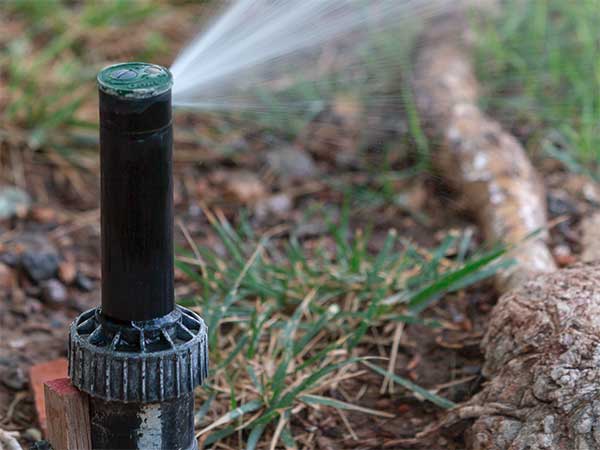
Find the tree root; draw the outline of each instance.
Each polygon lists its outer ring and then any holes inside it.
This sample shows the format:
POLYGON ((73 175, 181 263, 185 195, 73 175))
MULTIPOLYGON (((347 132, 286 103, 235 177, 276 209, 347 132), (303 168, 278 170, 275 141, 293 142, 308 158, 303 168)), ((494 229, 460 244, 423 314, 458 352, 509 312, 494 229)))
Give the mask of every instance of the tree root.
MULTIPOLYGON (((482 342, 485 359, 483 373, 490 380, 481 391, 467 403, 449 412, 443 420, 420 433, 416 440, 425 438, 444 428, 451 428, 461 422, 473 422, 467 436, 468 448, 475 450, 600 450, 600 277, 600 265, 581 265, 557 271, 542 235, 518 246, 515 254, 516 266, 497 280, 500 292, 507 292, 493 310, 488 330, 482 342)), ((546 228, 545 193, 537 175, 520 144, 477 107, 477 84, 465 40, 456 38, 465 27, 461 19, 444 17, 424 38, 417 57, 415 86, 418 106, 431 134, 441 144, 436 156, 436 162, 442 173, 465 199, 489 240, 518 244, 526 236, 537 230, 546 228)))
POLYGON ((579 450, 600 449, 600 332, 600 294, 597 289, 600 284, 600 265, 581 265, 541 277, 502 297, 492 314, 489 328, 482 345, 486 358, 484 373, 491 380, 484 390, 470 401, 470 405, 485 405, 499 402, 512 408, 509 413, 484 414, 475 421, 470 434, 471 447, 475 450, 500 449, 522 450, 531 449, 579 450), (527 415, 517 418, 512 411, 527 409, 527 415))
POLYGON ((533 274, 551 272, 557 268, 545 243, 545 234, 541 233, 536 239, 523 240, 534 232, 546 229, 547 223, 544 187, 521 145, 496 122, 484 114, 478 107, 478 86, 464 34, 466 20, 458 16, 442 16, 428 27, 428 31, 423 37, 417 57, 414 83, 418 108, 430 135, 439 145, 434 155, 434 162, 443 175, 463 198, 470 211, 478 220, 488 241, 518 244, 513 256, 516 263, 509 271, 501 273, 497 280, 499 291, 504 292, 530 278, 533 274))
POLYGON ((600 264, 577 266, 541 276, 502 297, 492 314, 489 329, 481 344, 487 360, 483 372, 490 380, 481 392, 468 402, 449 411, 443 419, 420 432, 414 438, 394 441, 396 445, 417 445, 445 429, 450 429, 465 421, 473 423, 467 435, 468 449, 475 450, 600 450, 600 319, 600 293, 597 288, 600 284, 600 264))

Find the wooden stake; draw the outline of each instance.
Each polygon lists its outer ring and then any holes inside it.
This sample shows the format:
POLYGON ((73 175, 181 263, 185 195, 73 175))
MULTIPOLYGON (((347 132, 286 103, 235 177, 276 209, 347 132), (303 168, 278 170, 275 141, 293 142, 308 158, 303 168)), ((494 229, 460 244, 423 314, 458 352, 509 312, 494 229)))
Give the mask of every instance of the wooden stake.
POLYGON ((45 404, 47 419, 48 439, 54 450, 91 450, 90 422, 89 417, 89 405, 87 395, 72 386, 69 378, 61 378, 44 383, 45 404))
POLYGON ((67 377, 68 375, 68 362, 66 358, 60 358, 50 361, 36 364, 31 367, 29 372, 30 380, 30 387, 34 396, 36 410, 40 427, 44 436, 47 436, 47 426, 44 389, 44 384, 49 381, 67 377))

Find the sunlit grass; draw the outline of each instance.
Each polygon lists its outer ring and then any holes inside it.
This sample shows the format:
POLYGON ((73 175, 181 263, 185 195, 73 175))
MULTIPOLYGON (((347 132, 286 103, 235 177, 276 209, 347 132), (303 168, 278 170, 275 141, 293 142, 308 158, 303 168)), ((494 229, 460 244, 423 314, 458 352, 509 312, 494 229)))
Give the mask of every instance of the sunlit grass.
MULTIPOLYGON (((304 438, 294 430, 298 418, 311 409, 332 408, 388 417, 394 412, 374 410, 357 404, 354 399, 331 395, 344 380, 363 377, 368 370, 385 377, 419 399, 429 401, 441 408, 453 407, 452 402, 388 371, 388 362, 376 357, 369 339, 371 332, 387 324, 423 324, 436 327, 436 320, 423 318, 422 311, 447 294, 465 288, 489 276, 508 263, 501 260, 503 249, 477 255, 469 254, 470 236, 449 237, 437 248, 425 250, 406 241, 394 231, 390 231, 378 252, 369 251, 370 233, 351 230, 347 210, 340 221, 331 223, 321 246, 309 248, 291 229, 280 227, 258 236, 244 220, 236 229, 221 216, 208 214, 223 252, 201 247, 179 252, 178 267, 197 285, 198 294, 180 302, 199 310, 210 328, 211 376, 199 394, 201 406, 196 415, 198 435, 204 445, 236 439, 243 448, 265 447, 274 442, 293 449, 304 438)), ((95 42, 94 34, 108 28, 118 33, 158 12, 160 5, 130 0, 82 3, 77 9, 67 2, 30 0, 10 3, 10 13, 33 25, 0 53, 0 66, 9 91, 9 102, 3 117, 4 125, 22 129, 32 148, 72 149, 74 144, 63 136, 89 130, 95 137, 97 124, 78 116, 95 91, 94 78, 101 60, 89 54, 89 39, 95 42)), ((413 34, 369 43, 361 55, 366 77, 377 78, 390 85, 401 79, 395 94, 386 93, 387 86, 379 86, 382 95, 395 95, 409 129, 420 168, 427 165, 429 150, 408 85, 413 34), (392 62, 397 58, 401 64, 391 64, 384 75, 381 60, 392 62)), ((259 96, 267 111, 259 117, 263 126, 285 131, 287 137, 296 135, 320 110, 310 109, 299 115, 283 114, 290 101, 316 105, 339 94, 354 93, 368 107, 378 99, 372 93, 373 85, 334 74, 331 79, 315 84, 301 79, 276 96, 267 90, 259 96)), ((370 205, 402 203, 386 173, 377 173, 376 190, 351 185, 354 200, 370 205)), ((160 37, 143 45, 143 59, 149 59, 161 46, 160 37)))
POLYGON ((477 44, 477 52, 479 73, 486 89, 485 102, 487 107, 516 129, 527 130, 529 147, 534 150, 543 150, 562 160, 573 170, 591 170, 597 175, 600 162, 600 43, 600 0, 565 1, 561 0, 509 0, 503 4, 500 16, 480 22, 477 44))
MULTIPOLYGON (((123 39, 128 39, 125 29, 130 25, 134 26, 161 10, 158 5, 145 1, 118 0, 103 2, 88 2, 76 7, 65 1, 57 0, 21 0, 8 2, 4 13, 25 25, 26 32, 18 36, 0 51, 0 74, 7 86, 8 100, 3 116, 4 126, 21 131, 31 149, 49 148, 56 151, 70 151, 76 145, 71 137, 80 133, 87 134, 98 129, 95 118, 81 117, 80 113, 83 107, 91 102, 95 93, 95 77, 98 69, 109 62, 101 58, 102 51, 93 51, 92 45, 103 46, 101 37, 111 33, 123 33, 123 39)), ((140 54, 150 56, 164 46, 156 34, 152 34, 140 47, 140 54)))
POLYGON ((388 371, 388 361, 381 359, 371 345, 372 331, 386 324, 419 323, 436 328, 436 320, 422 318, 421 312, 448 293, 464 289, 510 263, 501 259, 502 249, 479 255, 469 255, 463 250, 469 247, 469 236, 446 238, 438 248, 427 251, 404 241, 392 229, 378 252, 368 252, 369 234, 350 230, 348 217, 345 213, 340 222, 331 224, 325 236, 327 244, 307 249, 290 228, 280 227, 257 237, 249 225, 243 223, 235 230, 222 215, 207 212, 224 252, 217 253, 207 248, 198 248, 190 241, 193 251, 181 251, 177 266, 197 283, 199 295, 180 302, 200 311, 208 324, 211 355, 211 375, 200 396, 203 405, 197 415, 198 435, 205 446, 228 438, 248 449, 279 443, 287 448, 297 448, 304 438, 293 431, 298 419, 310 409, 334 408, 388 417, 394 412, 373 410, 360 405, 352 399, 331 395, 344 380, 363 377, 367 371, 374 371, 422 400, 430 401, 442 408, 453 407, 452 402, 388 371))

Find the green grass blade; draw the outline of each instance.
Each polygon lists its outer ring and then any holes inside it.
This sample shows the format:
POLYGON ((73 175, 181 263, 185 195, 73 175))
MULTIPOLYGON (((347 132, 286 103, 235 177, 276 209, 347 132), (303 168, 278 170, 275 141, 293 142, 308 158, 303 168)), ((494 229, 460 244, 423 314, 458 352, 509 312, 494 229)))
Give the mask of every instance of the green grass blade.
POLYGON ((380 367, 363 360, 362 363, 374 371, 384 376, 386 376, 395 383, 409 390, 442 408, 447 409, 455 408, 456 404, 423 388, 408 380, 390 372, 380 367))
POLYGON ((412 296, 408 303, 410 310, 414 313, 420 312, 427 307, 430 303, 438 298, 438 296, 446 292, 467 276, 472 274, 485 266, 501 257, 506 253, 506 249, 502 248, 491 252, 477 259, 466 264, 460 269, 451 271, 443 275, 438 279, 412 296))

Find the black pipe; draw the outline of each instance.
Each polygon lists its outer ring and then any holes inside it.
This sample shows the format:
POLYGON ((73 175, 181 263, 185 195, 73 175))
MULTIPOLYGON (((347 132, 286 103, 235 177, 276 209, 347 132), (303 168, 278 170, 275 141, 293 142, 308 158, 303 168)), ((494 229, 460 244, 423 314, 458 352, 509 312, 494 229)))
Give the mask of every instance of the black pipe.
POLYGON ((171 95, 169 91, 153 97, 134 99, 112 95, 100 90, 101 212, 102 270, 102 312, 115 320, 132 321, 149 320, 166 315, 174 309, 173 258, 173 205, 171 95))
POLYGON ((194 415, 189 413, 194 409, 194 393, 188 393, 179 398, 161 402, 142 405, 112 401, 106 401, 99 398, 91 398, 90 405, 90 419, 92 440, 94 449, 116 450, 141 449, 197 449, 194 437, 194 415))
POLYGON ((102 274, 102 305, 79 316, 72 325, 69 342, 69 374, 74 385, 90 395, 90 416, 92 445, 94 449, 194 450, 198 447, 194 435, 194 388, 207 377, 208 357, 206 325, 197 314, 174 304, 173 262, 173 191, 172 172, 171 75, 166 68, 143 63, 127 63, 106 68, 98 75, 100 103, 102 274))

